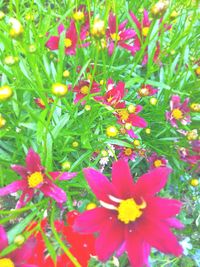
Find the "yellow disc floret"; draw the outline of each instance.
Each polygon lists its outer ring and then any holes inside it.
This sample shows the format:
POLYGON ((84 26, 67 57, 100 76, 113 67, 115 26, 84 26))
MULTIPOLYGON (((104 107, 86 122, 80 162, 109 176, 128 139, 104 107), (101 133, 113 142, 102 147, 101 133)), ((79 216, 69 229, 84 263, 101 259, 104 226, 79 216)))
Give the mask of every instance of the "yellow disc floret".
POLYGON ((0 259, 0 266, 3 267, 15 267, 15 266, 12 260, 8 258, 4 258, 0 259))
POLYGON ((129 222, 134 222, 137 218, 141 217, 142 213, 141 209, 143 209, 146 207, 146 203, 144 200, 141 205, 138 205, 132 198, 130 199, 122 200, 117 209, 118 213, 118 219, 126 224, 131 223, 129 222))
POLYGON ((68 48, 72 46, 72 42, 71 39, 67 38, 65 38, 64 41, 65 47, 68 48))
POLYGON ((162 161, 158 159, 153 162, 155 163, 153 163, 156 168, 162 166, 162 161))
POLYGON ((80 92, 85 95, 87 95, 89 92, 89 87, 87 86, 83 86, 82 88, 81 86, 80 92))
POLYGON ((34 188, 38 186, 39 184, 43 183, 44 179, 42 178, 44 178, 42 173, 40 172, 35 172, 29 176, 28 177, 28 184, 30 188, 34 188))
POLYGON ((143 28, 142 29, 142 34, 145 38, 147 36, 149 31, 149 27, 145 27, 143 28))
POLYGON ((181 110, 179 109, 173 109, 172 111, 172 115, 175 119, 179 120, 183 118, 183 114, 181 110))
POLYGON ((103 36, 105 33, 105 24, 103 20, 99 19, 99 17, 95 17, 93 26, 91 30, 91 34, 94 36, 99 37, 103 36))
POLYGON ((130 148, 126 148, 124 149, 124 153, 126 156, 130 156, 132 153, 132 149, 130 148))
POLYGON ((88 204, 87 203, 86 210, 91 210, 97 207, 98 206, 94 203, 92 202, 88 204))
POLYGON ((117 128, 114 126, 111 126, 107 127, 106 131, 106 135, 109 137, 113 137, 117 136, 118 132, 117 128))
POLYGON ((190 184, 194 187, 198 186, 199 184, 199 180, 195 178, 194 178, 190 180, 190 184))
POLYGON ((73 14, 73 18, 77 21, 83 20, 84 18, 84 13, 82 11, 78 11, 73 14))
POLYGON ((112 36, 111 37, 113 41, 119 41, 120 39, 120 38, 119 34, 115 33, 114 33, 110 35, 112 36))
POLYGON ((122 121, 126 121, 129 117, 129 111, 128 113, 127 109, 122 109, 124 110, 119 110, 118 113, 120 117, 120 118, 122 121))

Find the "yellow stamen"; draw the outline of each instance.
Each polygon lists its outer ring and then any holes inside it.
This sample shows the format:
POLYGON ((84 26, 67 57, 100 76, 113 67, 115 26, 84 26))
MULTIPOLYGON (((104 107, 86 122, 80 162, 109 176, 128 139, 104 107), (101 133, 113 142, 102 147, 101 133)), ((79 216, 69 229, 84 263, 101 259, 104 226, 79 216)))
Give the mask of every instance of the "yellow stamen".
POLYGON ((145 38, 147 36, 149 31, 149 27, 144 27, 142 30, 142 34, 145 38))
POLYGON ((43 183, 43 174, 40 172, 35 172, 29 176, 28 177, 28 184, 30 188, 34 188, 38 186, 39 184, 43 183))
POLYGON ((147 88, 142 88, 140 89, 139 89, 138 93, 141 97, 146 96, 150 95, 149 94, 149 89, 147 88))
POLYGON ((132 153, 132 149, 130 148, 126 148, 124 149, 124 153, 126 156, 130 156, 132 153))
POLYGON ((77 21, 83 20, 84 18, 84 13, 82 11, 78 11, 73 14, 73 18, 77 21))
POLYGON ((80 92, 85 95, 87 95, 89 92, 89 87, 87 86, 83 86, 82 88, 81 86, 80 92))
POLYGON ((163 165, 161 160, 155 160, 154 163, 153 163, 156 168, 159 167, 163 165))
POLYGON ((111 37, 113 41, 119 41, 120 39, 120 38, 119 34, 115 33, 114 33, 110 35, 112 36, 111 37))
POLYGON ((68 48, 72 46, 72 42, 71 39, 67 38, 65 38, 64 43, 66 48, 68 48))
POLYGON ((94 22, 93 26, 91 30, 91 34, 94 36, 99 37, 103 36, 105 33, 105 25, 104 21, 100 19, 97 16, 94 20, 94 22))
POLYGON ((124 110, 119 110, 118 113, 119 115, 121 120, 125 121, 129 118, 129 114, 127 110, 128 109, 122 109, 124 110))
POLYGON ((179 109, 175 109, 173 110, 172 111, 172 115, 175 119, 179 120, 183 118, 183 114, 181 110, 179 109))
POLYGON ((8 258, 4 258, 0 259, 0 266, 3 267, 15 267, 15 266, 12 260, 8 258))
POLYGON ((143 199, 143 201, 141 205, 138 205, 132 198, 130 199, 122 200, 117 209, 118 213, 118 219, 126 224, 131 223, 129 222, 134 222, 137 218, 141 217, 142 213, 141 209, 147 208, 146 207, 146 203, 143 199))

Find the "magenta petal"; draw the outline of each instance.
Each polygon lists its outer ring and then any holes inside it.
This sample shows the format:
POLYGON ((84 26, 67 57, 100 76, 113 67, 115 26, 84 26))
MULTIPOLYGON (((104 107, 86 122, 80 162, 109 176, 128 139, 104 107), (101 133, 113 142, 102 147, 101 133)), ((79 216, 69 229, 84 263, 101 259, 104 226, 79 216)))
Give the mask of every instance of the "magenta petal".
POLYGON ((57 50, 59 46, 59 37, 57 36, 54 36, 50 37, 50 39, 46 42, 46 46, 51 50, 57 50))
POLYGON ((183 229, 185 227, 184 224, 181 223, 178 219, 174 218, 169 218, 164 221, 167 222, 167 224, 170 228, 183 229))
POLYGON ((180 105, 180 97, 178 95, 174 95, 171 97, 170 106, 171 110, 178 108, 180 105))
POLYGON ((118 32, 123 31, 125 27, 128 22, 127 18, 126 20, 125 20, 121 23, 119 24, 118 28, 118 32))
POLYGON ((17 267, 18 263, 21 267, 21 264, 25 264, 28 259, 32 256, 33 250, 36 244, 36 239, 32 237, 33 238, 29 238, 23 246, 17 249, 13 252, 9 254, 9 256, 15 263, 17 267))
POLYGON ((58 26, 58 30, 59 36, 65 29, 65 28, 63 24, 61 24, 58 26))
POLYGON ((132 11, 130 11, 130 15, 133 21, 136 25, 139 30, 141 30, 141 24, 140 23, 132 11))
POLYGON ((1 197, 15 192, 19 190, 24 190, 27 186, 27 182, 23 180, 17 180, 19 181, 15 181, 8 185, 2 188, 0 188, 0 195, 1 197))
POLYGON ((147 127, 147 122, 142 118, 134 114, 130 114, 129 119, 129 120, 133 126, 144 128, 147 127))
POLYGON ((71 173, 65 172, 61 172, 57 171, 59 172, 49 172, 49 174, 53 179, 54 180, 58 179, 59 180, 69 180, 76 176, 78 174, 75 172, 71 173))
POLYGON ((143 27, 149 27, 150 26, 150 22, 148 16, 148 11, 146 10, 144 10, 143 21, 142 20, 143 27))
POLYGON ((27 168, 23 166, 19 165, 11 165, 11 169, 17 173, 24 179, 27 177, 27 168))
POLYGON ((65 191, 64 191, 56 185, 54 184, 53 184, 49 179, 48 184, 44 184, 44 185, 40 187, 41 193, 42 191, 45 196, 53 198, 56 202, 61 203, 67 202, 66 201, 67 199, 65 191))
POLYGON ((111 41, 108 46, 108 53, 110 57, 113 53, 115 45, 113 41, 111 41))
POLYGON ((34 194, 34 190, 32 189, 26 189, 22 194, 19 199, 17 203, 15 208, 18 209, 25 206, 26 204, 27 203, 31 200, 34 194))
POLYGON ((8 246, 8 242, 7 235, 3 227, 3 226, 0 225, 0 251, 4 249, 8 246))
POLYGON ((172 170, 170 168, 164 167, 160 167, 155 169, 154 169, 143 175, 139 178, 136 184, 134 184, 134 186, 133 193, 141 197, 142 196, 147 197, 152 196, 161 190, 165 185, 167 181, 168 177, 172 170))
POLYGON ((73 227, 75 231, 82 233, 90 233, 97 232, 102 228, 102 224, 103 224, 109 220, 109 218, 112 214, 112 212, 102 207, 99 207, 94 209, 86 211, 78 216, 77 219, 76 219, 73 227))
POLYGON ((112 220, 108 220, 105 224, 96 240, 96 245, 95 243, 96 251, 97 255, 100 261, 107 261, 112 255, 122 244, 124 240, 124 224, 120 223, 116 218, 112 220))
POLYGON ((136 230, 132 230, 132 232, 129 231, 129 228, 127 228, 126 237, 126 248, 128 253, 128 257, 132 266, 137 267, 141 267, 148 266, 148 259, 150 252, 150 246, 147 244, 136 230))
POLYGON ((111 12, 110 12, 108 20, 108 24, 111 34, 116 33, 117 30, 116 25, 116 16, 111 12))
POLYGON ((140 229, 140 234, 149 244, 157 249, 162 252, 172 254, 176 256, 180 256, 182 254, 183 250, 181 246, 179 244, 176 237, 175 236, 170 230, 168 226, 163 222, 164 223, 158 222, 160 223, 152 222, 150 220, 146 220, 142 222, 140 222, 140 226, 139 231, 140 229))
POLYGON ((121 198, 125 199, 131 197, 131 190, 133 186, 133 180, 130 169, 128 163, 122 160, 117 160, 119 161, 114 162, 112 166, 112 184, 115 186, 116 190, 119 194, 119 198, 121 198))
POLYGON ((32 173, 37 172, 41 172, 39 171, 43 170, 43 166, 42 168, 41 163, 40 156, 31 148, 30 148, 26 156, 26 160, 27 170, 32 173))
POLYGON ((110 202, 108 195, 113 195, 115 191, 113 186, 108 179, 108 178, 98 171, 94 170, 96 169, 89 168, 85 168, 83 171, 85 175, 87 181, 91 189, 98 199, 106 202, 110 202))
POLYGON ((116 257, 121 257, 122 255, 126 250, 126 242, 124 241, 120 246, 116 252, 116 257))

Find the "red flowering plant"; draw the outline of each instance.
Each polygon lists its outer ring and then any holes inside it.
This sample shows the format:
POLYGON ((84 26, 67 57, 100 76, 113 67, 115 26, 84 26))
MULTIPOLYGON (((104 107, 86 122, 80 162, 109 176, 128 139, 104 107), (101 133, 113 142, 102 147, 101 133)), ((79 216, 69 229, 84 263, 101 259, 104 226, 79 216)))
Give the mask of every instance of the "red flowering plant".
POLYGON ((57 203, 61 204, 65 203, 67 199, 65 191, 58 187, 53 181, 60 180, 68 180, 73 178, 77 173, 69 173, 65 172, 63 173, 58 171, 54 172, 45 173, 45 168, 41 165, 41 161, 39 156, 31 147, 27 153, 26 160, 26 166, 16 165, 12 165, 11 168, 20 175, 22 179, 15 181, 8 185, 0 189, 0 196, 2 197, 20 190, 23 191, 16 205, 16 208, 20 208, 26 205, 33 197, 36 193, 38 191, 42 192, 45 196, 53 198, 57 203))
POLYGON ((167 165, 167 161, 165 157, 159 156, 158 157, 157 153, 153 152, 155 153, 153 153, 148 157, 148 161, 150 165, 150 169, 158 168, 159 167, 163 167, 167 165))
POLYGON ((146 84, 148 85, 142 85, 140 89, 138 91, 138 96, 141 97, 150 96, 155 95, 158 91, 158 89, 154 88, 150 85, 146 84))
POLYGON ((101 206, 85 212, 76 219, 74 226, 75 230, 82 233, 89 233, 98 232, 98 236, 96 240, 96 251, 98 258, 102 261, 107 261, 114 252, 127 251, 131 266, 141 267, 148 264, 148 257, 152 246, 165 253, 170 253, 176 256, 180 256, 183 251, 176 238, 169 228, 181 228, 184 226, 174 216, 179 213, 182 203, 177 200, 162 198, 155 195, 158 192, 165 186, 171 169, 164 167, 157 168, 143 175, 134 184, 128 164, 121 160, 114 163, 112 169, 112 183, 102 174, 94 169, 90 168, 84 169, 84 173, 89 186, 100 202, 101 206))

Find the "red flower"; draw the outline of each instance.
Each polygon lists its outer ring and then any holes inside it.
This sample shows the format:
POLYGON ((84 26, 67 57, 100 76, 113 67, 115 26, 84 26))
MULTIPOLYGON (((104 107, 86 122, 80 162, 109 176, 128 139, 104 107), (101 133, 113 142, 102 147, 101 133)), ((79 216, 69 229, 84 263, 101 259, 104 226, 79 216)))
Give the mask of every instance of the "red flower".
POLYGON ((138 93, 139 97, 150 96, 151 96, 157 93, 158 91, 159 90, 154 88, 150 85, 142 85, 142 86, 138 91, 138 93))
POLYGON ((108 25, 109 27, 106 32, 106 37, 108 45, 108 54, 111 55, 112 55, 115 47, 115 42, 116 44, 116 45, 121 47, 132 52, 135 49, 133 45, 128 44, 127 41, 133 38, 136 34, 134 30, 132 29, 125 29, 126 25, 128 21, 126 20, 119 24, 118 29, 117 27, 116 16, 111 12, 110 12, 108 20, 108 25))
POLYGON ((158 154, 154 152, 154 154, 153 152, 149 158, 148 157, 148 161, 150 164, 150 170, 156 168, 161 167, 165 167, 167 165, 167 161, 164 157, 156 155, 158 154))
POLYGON ((16 208, 20 208, 24 206, 32 199, 34 195, 36 190, 41 191, 45 196, 50 197, 57 201, 57 203, 62 204, 66 201, 66 193, 62 189, 55 185, 53 181, 57 180, 68 180, 76 176, 76 173, 58 172, 60 171, 54 172, 49 172, 47 175, 45 172, 45 168, 41 165, 41 161, 39 155, 31 148, 28 152, 26 156, 26 167, 19 165, 12 165, 11 168, 20 175, 23 179, 15 181, 8 185, 0 189, 0 195, 1 197, 17 191, 22 190, 23 192, 19 200, 16 205, 16 208), (52 177, 50 180, 48 176, 52 177))
POLYGON ((122 161, 118 161, 113 164, 112 173, 112 183, 101 173, 91 168, 84 169, 84 173, 89 185, 96 196, 100 201, 101 206, 92 210, 86 211, 77 218, 74 225, 74 229, 82 233, 89 233, 98 232, 98 236, 96 240, 96 251, 98 258, 102 261, 107 261, 112 254, 116 251, 119 253, 126 250, 132 267, 142 267, 147 264, 150 252, 150 248, 153 247, 165 253, 170 253, 179 257, 182 253, 182 248, 179 244, 175 236, 169 228, 182 228, 183 226, 174 216, 179 213, 182 203, 176 200, 163 198, 155 196, 165 185, 171 169, 164 167, 155 169, 141 176, 135 184, 133 181, 129 167, 127 162, 122 161))
MULTIPOLYGON (((46 107, 44 101, 40 98, 35 98, 34 100, 38 107, 42 108, 40 109, 45 109, 46 107)), ((47 103, 50 104, 54 102, 54 100, 53 99, 48 97, 47 99, 47 103)))
MULTIPOLYGON (((99 84, 95 82, 92 83, 92 85, 90 85, 90 81, 86 80, 81 80, 83 81, 79 81, 78 85, 75 86, 73 90, 75 93, 76 91, 76 96, 74 100, 74 103, 76 103, 80 101, 80 100, 84 98, 89 94, 94 94, 99 92, 100 90, 99 84)), ((83 104, 86 102, 84 101, 80 102, 83 104)))
MULTIPOLYGON (((38 265, 27 265, 27 262, 29 258, 30 258, 32 254, 32 250, 33 250, 36 244, 35 240, 34 238, 30 238, 19 248, 18 248, 14 251, 6 255, 2 258, 1 256, 0 259, 0 266, 3 267, 27 267, 38 267, 38 265)), ((8 245, 8 239, 5 231, 3 227, 0 224, 0 251, 4 250, 8 245)))
MULTIPOLYGON (((73 20, 71 20, 69 28, 66 31, 65 40, 64 38, 65 48, 65 54, 70 55, 75 55, 76 53, 76 47, 78 38, 76 29, 75 24, 73 20)), ((56 50, 59 48, 60 34, 65 30, 63 24, 60 24, 58 28, 58 30, 59 36, 51 36, 49 40, 47 41, 46 46, 51 50, 56 50)))

